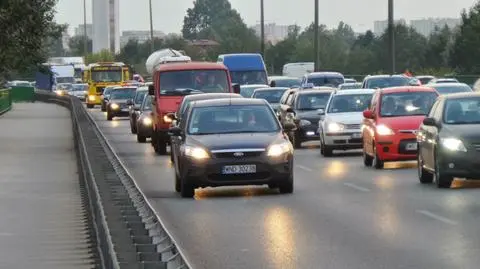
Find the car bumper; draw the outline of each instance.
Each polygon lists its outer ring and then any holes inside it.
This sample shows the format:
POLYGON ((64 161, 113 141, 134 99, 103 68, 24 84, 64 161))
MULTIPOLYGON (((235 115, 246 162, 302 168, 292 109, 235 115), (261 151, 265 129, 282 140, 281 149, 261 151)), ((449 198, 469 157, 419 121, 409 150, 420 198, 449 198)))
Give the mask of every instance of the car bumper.
POLYGON ((341 149, 358 149, 363 147, 363 142, 361 132, 360 130, 355 130, 355 131, 340 133, 325 133, 324 138, 323 136, 324 143, 325 145, 341 149))
POLYGON ((441 168, 441 172, 453 177, 473 179, 480 179, 480 152, 474 151, 472 152, 441 152, 441 157, 439 160, 439 164, 441 168))
POLYGON ((293 154, 282 158, 276 159, 270 158, 266 156, 262 157, 248 157, 239 159, 237 158, 213 158, 206 161, 197 161, 187 157, 183 158, 181 169, 183 177, 196 187, 212 187, 223 186, 254 185, 277 184, 291 179, 293 171, 293 154), (256 165, 256 173, 244 174, 223 174, 222 170, 224 166, 233 165, 252 165, 256 165))
POLYGON ((381 137, 377 137, 375 144, 377 151, 378 156, 380 160, 385 161, 402 161, 417 160, 417 140, 415 134, 400 134, 396 136, 381 137), (412 149, 413 145, 415 145, 415 149, 412 149))
POLYGON ((297 137, 299 137, 301 141, 308 141, 319 140, 318 126, 316 125, 311 125, 307 126, 297 127, 296 133, 297 137))
POLYGON ((110 107, 109 111, 112 116, 121 117, 128 117, 129 115, 129 110, 128 108, 112 109, 110 107))

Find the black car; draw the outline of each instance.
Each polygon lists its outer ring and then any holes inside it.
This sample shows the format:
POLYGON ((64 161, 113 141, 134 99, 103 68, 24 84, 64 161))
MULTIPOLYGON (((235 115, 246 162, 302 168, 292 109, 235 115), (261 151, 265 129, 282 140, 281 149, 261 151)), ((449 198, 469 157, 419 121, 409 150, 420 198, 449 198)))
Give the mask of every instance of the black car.
MULTIPOLYGON (((185 97, 184 98, 177 111, 174 115, 168 115, 171 117, 172 121, 172 126, 177 125, 179 125, 183 118, 185 113, 188 109, 190 104, 194 101, 209 100, 213 99, 230 98, 243 98, 243 96, 239 94, 231 93, 201 93, 197 94, 192 94, 185 97)), ((172 153, 171 152, 170 157, 172 162, 174 161, 172 153)))
POLYGON ((320 90, 316 89, 308 90, 292 90, 288 92, 289 96, 285 97, 285 96, 282 97, 278 115, 282 125, 289 123, 294 123, 297 127, 288 134, 295 148, 300 148, 302 142, 317 140, 319 140, 318 125, 321 116, 319 114, 319 109, 325 109, 328 101, 335 89, 331 88, 328 90, 320 90))
POLYGON ((271 188, 279 188, 281 193, 293 193, 293 147, 284 132, 293 127, 293 123, 282 128, 269 104, 263 99, 238 98, 234 99, 222 99, 198 101, 192 102, 180 124, 171 128, 170 133, 173 138, 172 148, 174 160, 175 174, 175 189, 184 197, 193 197, 195 188, 202 187, 228 186, 239 185, 260 185, 267 184, 271 188))
POLYGON ((104 112, 107 110, 107 104, 112 90, 118 87, 119 86, 107 86, 103 91, 102 95, 101 106, 101 111, 104 112))
POLYGON ((137 133, 136 125, 137 126, 136 122, 138 117, 140 114, 140 108, 148 92, 148 86, 143 86, 136 89, 135 95, 132 100, 126 101, 129 106, 129 111, 130 127, 132 135, 137 133))
POLYGON ((145 95, 144 99, 140 107, 137 111, 138 115, 137 119, 135 123, 136 124, 135 128, 137 136, 137 141, 140 143, 145 143, 147 138, 150 138, 153 131, 152 107, 153 96, 149 95, 145 95))
POLYGON ((129 108, 128 101, 134 97, 136 91, 136 87, 117 87, 112 90, 110 94, 108 102, 106 106, 107 114, 107 120, 110 121, 115 117, 128 117, 129 113, 129 108))
POLYGON ((472 88, 468 85, 464 83, 434 83, 432 84, 428 84, 427 87, 430 87, 435 89, 440 95, 456 93, 469 92, 473 92, 472 88))
POLYGON ((459 93, 440 96, 432 107, 428 116, 420 127, 417 137, 418 145, 418 172, 420 183, 430 183, 435 180, 436 185, 440 188, 449 188, 454 178, 454 177, 474 179, 480 178, 480 167, 479 163, 480 155, 480 93, 459 93))
POLYGON ((280 106, 280 100, 283 95, 289 88, 285 87, 271 87, 267 88, 262 88, 254 90, 253 95, 252 93, 252 98, 260 99, 264 99, 271 105, 275 112, 277 112, 280 106))

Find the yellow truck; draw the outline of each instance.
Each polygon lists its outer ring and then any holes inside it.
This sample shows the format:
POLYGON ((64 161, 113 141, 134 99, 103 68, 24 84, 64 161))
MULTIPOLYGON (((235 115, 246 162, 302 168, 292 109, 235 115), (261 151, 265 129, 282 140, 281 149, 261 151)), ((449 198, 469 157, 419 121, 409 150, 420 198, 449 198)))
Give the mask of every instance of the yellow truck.
POLYGON ((130 67, 122 62, 100 62, 91 64, 86 67, 83 72, 83 81, 89 85, 88 94, 86 101, 87 108, 92 108, 96 105, 101 105, 103 94, 105 87, 110 86, 119 85, 129 80, 131 76, 130 71, 130 67))

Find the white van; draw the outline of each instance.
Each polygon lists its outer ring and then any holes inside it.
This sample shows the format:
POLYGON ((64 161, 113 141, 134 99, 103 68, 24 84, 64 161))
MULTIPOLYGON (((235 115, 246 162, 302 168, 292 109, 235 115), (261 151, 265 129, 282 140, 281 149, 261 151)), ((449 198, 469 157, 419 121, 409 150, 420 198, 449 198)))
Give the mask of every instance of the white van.
POLYGON ((310 73, 314 71, 314 62, 299 62, 295 63, 288 63, 283 66, 282 76, 283 75, 284 76, 301 78, 302 77, 306 74, 310 73))

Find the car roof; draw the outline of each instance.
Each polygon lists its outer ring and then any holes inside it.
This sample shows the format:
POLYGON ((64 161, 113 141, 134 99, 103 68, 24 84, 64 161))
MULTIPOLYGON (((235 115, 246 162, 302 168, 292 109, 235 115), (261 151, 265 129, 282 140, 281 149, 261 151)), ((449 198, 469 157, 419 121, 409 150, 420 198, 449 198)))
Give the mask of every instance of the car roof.
POLYGON ((382 94, 387 93, 407 92, 436 92, 436 90, 434 88, 422 86, 401 86, 397 87, 393 87, 380 89, 377 91, 380 91, 382 94))
POLYGON ((436 78, 434 76, 430 75, 419 75, 414 77, 418 78, 436 78))
POLYGON ((459 81, 455 78, 435 78, 435 81, 440 81, 438 80, 442 81, 440 80, 451 81, 459 81))
POLYGON ((313 72, 305 75, 310 78, 313 77, 330 76, 339 76, 343 77, 343 74, 342 74, 338 72, 327 71, 323 72, 313 72))
POLYGON ((265 87, 265 88, 269 87, 269 85, 263 84, 245 84, 247 85, 243 85, 239 86, 242 88, 246 88, 261 87, 265 87))
POLYGON ((427 84, 429 88, 430 87, 439 87, 446 86, 444 87, 461 86, 468 86, 469 88, 469 85, 465 83, 457 82, 459 83, 442 83, 441 82, 437 83, 427 84))
POLYGON ((226 106, 231 105, 235 106, 254 105, 268 105, 268 104, 264 99, 246 98, 236 98, 232 99, 228 98, 223 98, 221 99, 200 100, 192 103, 193 108, 194 107, 201 107, 222 106, 226 106))
POLYGON ((254 93, 255 92, 268 91, 270 91, 287 90, 291 88, 288 87, 264 87, 266 88, 261 88, 255 89, 254 93))
POLYGON ((268 79, 273 80, 286 80, 288 79, 301 80, 300 78, 285 76, 271 76, 269 77, 268 78, 268 79))
POLYGON ((162 64, 157 67, 156 71, 162 72, 171 71, 195 70, 228 70, 225 65, 221 63, 207 62, 183 62, 179 63, 170 63, 162 64))
POLYGON ((117 86, 113 88, 114 90, 129 89, 136 89, 139 87, 135 86, 117 86))
POLYGON ((331 93, 335 91, 334 89, 307 89, 305 90, 300 90, 299 89, 298 94, 304 94, 321 93, 331 93))
POLYGON ((369 75, 365 77, 365 79, 369 79, 382 78, 391 78, 389 77, 396 78, 408 78, 406 79, 410 78, 404 75, 398 74, 391 75, 383 74, 381 75, 369 75))
POLYGON ((480 92, 462 92, 460 93, 455 93, 443 95, 439 98, 450 99, 459 99, 475 97, 480 97, 480 92))
POLYGON ((343 83, 338 86, 347 85, 356 85, 360 84, 360 85, 363 83, 359 82, 353 82, 349 83, 343 83))
POLYGON ((366 94, 372 94, 376 92, 378 90, 372 89, 351 89, 349 90, 343 90, 337 91, 336 90, 335 95, 349 95, 366 94))
POLYGON ((210 98, 214 98, 218 99, 225 98, 242 98, 244 97, 239 94, 231 93, 199 93, 201 94, 196 94, 188 95, 184 97, 184 101, 191 101, 204 100, 210 98))

